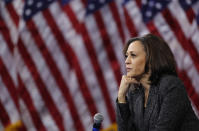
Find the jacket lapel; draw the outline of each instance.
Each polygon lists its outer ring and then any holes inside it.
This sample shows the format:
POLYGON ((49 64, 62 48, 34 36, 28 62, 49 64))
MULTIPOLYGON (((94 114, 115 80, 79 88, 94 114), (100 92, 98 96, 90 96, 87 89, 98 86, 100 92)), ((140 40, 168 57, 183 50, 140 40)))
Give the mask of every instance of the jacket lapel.
POLYGON ((147 130, 149 127, 149 121, 152 113, 156 104, 157 98, 157 90, 155 86, 151 86, 150 88, 149 95, 147 103, 147 106, 144 112, 144 88, 142 87, 138 89, 136 89, 132 92, 129 95, 130 100, 131 102, 130 107, 133 112, 132 111, 134 118, 134 122, 137 127, 143 131, 147 130))
POLYGON ((132 109, 134 113, 134 122, 136 126, 140 129, 143 129, 140 131, 143 131, 144 115, 143 109, 144 103, 143 105, 144 101, 144 89, 142 88, 138 88, 140 89, 135 89, 133 94, 131 94, 131 101, 133 105, 132 107, 134 108, 132 109))
POLYGON ((153 86, 150 87, 149 95, 146 108, 145 107, 144 118, 144 122, 146 127, 150 126, 149 125, 149 120, 151 117, 151 115, 154 109, 157 99, 157 87, 153 86))

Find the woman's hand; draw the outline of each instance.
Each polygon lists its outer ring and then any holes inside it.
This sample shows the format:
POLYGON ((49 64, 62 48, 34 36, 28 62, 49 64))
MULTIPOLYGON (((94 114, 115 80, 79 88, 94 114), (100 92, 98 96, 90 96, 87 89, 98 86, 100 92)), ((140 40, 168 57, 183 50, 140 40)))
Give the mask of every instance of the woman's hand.
POLYGON ((126 102, 125 97, 129 87, 129 84, 134 83, 138 83, 136 79, 135 81, 135 78, 129 77, 131 76, 123 75, 121 80, 119 89, 118 94, 118 102, 121 103, 125 103, 126 102))

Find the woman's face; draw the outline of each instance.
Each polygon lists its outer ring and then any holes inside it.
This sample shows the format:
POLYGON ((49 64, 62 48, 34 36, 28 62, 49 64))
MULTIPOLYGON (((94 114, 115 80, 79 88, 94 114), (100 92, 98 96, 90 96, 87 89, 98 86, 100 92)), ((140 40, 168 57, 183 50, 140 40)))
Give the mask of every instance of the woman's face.
POLYGON ((140 41, 135 41, 131 43, 128 48, 126 54, 126 58, 125 62, 127 74, 127 76, 134 77, 138 76, 144 73, 146 61, 146 54, 144 50, 144 48, 140 41))

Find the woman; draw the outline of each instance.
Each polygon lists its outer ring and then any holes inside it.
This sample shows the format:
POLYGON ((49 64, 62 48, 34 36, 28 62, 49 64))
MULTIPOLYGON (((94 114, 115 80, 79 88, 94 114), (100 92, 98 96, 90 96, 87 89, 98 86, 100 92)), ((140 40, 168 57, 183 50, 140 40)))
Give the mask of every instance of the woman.
POLYGON ((118 131, 199 131, 199 121, 194 113, 190 102, 188 97, 184 86, 182 82, 178 77, 176 71, 176 63, 173 55, 170 49, 165 41, 158 37, 151 34, 145 35, 147 36, 133 38, 128 41, 124 49, 124 54, 126 58, 125 62, 127 74, 122 76, 116 104, 117 106, 117 115, 118 131))

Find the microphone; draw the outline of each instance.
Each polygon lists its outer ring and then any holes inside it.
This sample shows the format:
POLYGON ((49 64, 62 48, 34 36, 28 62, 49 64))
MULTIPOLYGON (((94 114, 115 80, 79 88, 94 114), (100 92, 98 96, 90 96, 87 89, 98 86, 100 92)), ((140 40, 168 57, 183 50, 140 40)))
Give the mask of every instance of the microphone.
POLYGON ((92 131, 99 131, 100 130, 101 124, 104 118, 102 114, 98 113, 97 112, 94 116, 94 120, 93 129, 92 131))

